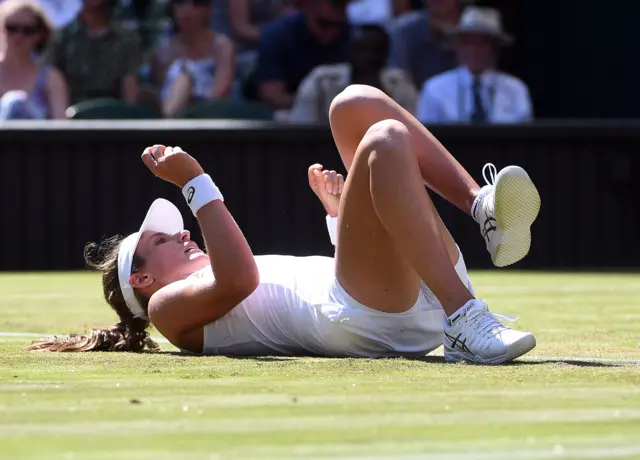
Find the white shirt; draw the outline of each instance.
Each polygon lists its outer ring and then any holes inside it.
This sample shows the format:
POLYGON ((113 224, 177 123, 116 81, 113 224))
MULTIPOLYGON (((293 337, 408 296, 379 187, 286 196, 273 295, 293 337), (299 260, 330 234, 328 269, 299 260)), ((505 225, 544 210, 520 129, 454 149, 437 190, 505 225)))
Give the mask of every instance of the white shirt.
MULTIPOLYGON (((430 78, 424 84, 418 101, 417 118, 424 124, 444 123, 468 123, 474 110, 473 91, 473 75, 464 67, 459 67, 430 78)), ((519 123, 531 121, 533 117, 530 97, 528 87, 518 78, 496 70, 489 70, 480 75, 481 95, 484 109, 487 115, 487 123, 519 123)))

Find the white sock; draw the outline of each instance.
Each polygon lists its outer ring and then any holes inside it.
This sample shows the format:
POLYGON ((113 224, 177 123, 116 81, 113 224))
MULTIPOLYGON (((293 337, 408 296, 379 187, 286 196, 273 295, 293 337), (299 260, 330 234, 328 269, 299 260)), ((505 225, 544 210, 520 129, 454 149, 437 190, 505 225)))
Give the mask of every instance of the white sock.
POLYGON ((482 188, 477 196, 474 201, 471 207, 471 214, 473 218, 473 219, 477 221, 475 214, 476 209, 481 199, 488 195, 493 188, 492 186, 484 186, 482 188))

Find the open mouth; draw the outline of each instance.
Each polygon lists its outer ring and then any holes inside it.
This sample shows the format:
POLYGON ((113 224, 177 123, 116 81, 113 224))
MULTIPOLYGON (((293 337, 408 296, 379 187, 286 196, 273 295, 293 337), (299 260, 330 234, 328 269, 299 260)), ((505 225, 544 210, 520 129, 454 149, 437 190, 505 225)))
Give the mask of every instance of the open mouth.
POLYGON ((185 252, 186 253, 188 254, 196 252, 200 252, 200 250, 197 246, 193 245, 195 246, 191 246, 186 249, 185 252))

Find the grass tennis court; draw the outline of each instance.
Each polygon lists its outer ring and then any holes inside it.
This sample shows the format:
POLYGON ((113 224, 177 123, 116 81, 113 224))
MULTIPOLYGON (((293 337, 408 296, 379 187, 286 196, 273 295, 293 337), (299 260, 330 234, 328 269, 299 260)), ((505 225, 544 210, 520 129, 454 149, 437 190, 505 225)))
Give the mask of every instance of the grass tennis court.
POLYGON ((512 365, 491 367, 445 364, 438 355, 425 360, 243 359, 180 356, 164 343, 162 353, 139 355, 117 353, 63 354, 36 354, 20 351, 30 339, 5 333, 76 333, 115 322, 116 316, 103 302, 98 274, 1 274, 0 345, 0 459, 115 459, 318 458, 541 459, 555 458, 640 459, 640 277, 636 274, 549 274, 496 271, 471 273, 475 288, 494 312, 519 315, 518 328, 536 333, 538 345, 529 358, 512 365))

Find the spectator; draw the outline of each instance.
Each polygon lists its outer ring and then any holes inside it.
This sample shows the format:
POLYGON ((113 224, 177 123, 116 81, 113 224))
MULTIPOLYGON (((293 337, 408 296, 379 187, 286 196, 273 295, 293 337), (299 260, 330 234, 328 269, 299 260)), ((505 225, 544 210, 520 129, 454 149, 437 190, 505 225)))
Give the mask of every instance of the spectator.
POLYGON ((213 28, 234 39, 236 46, 238 67, 242 74, 247 74, 257 61, 257 48, 263 25, 276 19, 290 9, 290 0, 215 0, 213 6, 212 24, 213 28))
POLYGON ((389 57, 389 66, 402 69, 411 77, 417 87, 421 87, 425 80, 436 74, 452 69, 456 66, 455 54, 451 48, 446 32, 450 28, 455 26, 460 16, 461 0, 425 0, 426 8, 403 15, 396 19, 390 26, 391 44, 391 51, 389 57))
POLYGON ((350 84, 363 84, 373 86, 381 89, 408 111, 414 115, 417 101, 417 92, 412 82, 402 70, 385 68, 386 60, 389 49, 389 38, 384 28, 374 25, 368 25, 353 29, 350 41, 349 52, 349 63, 321 66, 314 69, 306 79, 300 85, 291 114, 291 121, 297 123, 309 123, 328 122, 328 114, 330 105, 333 99, 350 84))
POLYGON ((235 73, 235 47, 232 41, 226 36, 210 29, 211 7, 211 0, 171 0, 172 16, 175 22, 177 33, 171 40, 158 46, 151 57, 152 79, 162 86, 161 94, 163 114, 167 117, 174 117, 189 104, 200 101, 226 98, 232 92, 235 73))
POLYGON ((333 64, 347 61, 347 52, 349 29, 346 10, 347 0, 307 0, 301 11, 282 17, 265 27, 260 39, 257 75, 259 95, 263 102, 275 109, 288 109, 292 107, 298 86, 311 70, 320 65, 333 64))
POLYGON ((15 119, 31 119, 64 118, 68 102, 67 88, 63 75, 56 69, 41 63, 40 55, 49 44, 53 31, 50 23, 38 3, 31 0, 5 0, 0 7, 0 95, 0 120, 15 119))
POLYGON ((392 19, 410 11, 411 9, 411 0, 353 0, 349 2, 347 11, 349 22, 353 25, 370 25, 375 24, 385 26, 389 25, 392 19))
POLYGON ((529 121, 532 117, 531 103, 527 86, 520 80, 495 69, 499 47, 512 43, 512 38, 503 31, 499 12, 492 8, 468 7, 464 12, 457 28, 453 30, 460 67, 434 77, 425 83, 421 93, 418 108, 418 118, 424 123, 449 123, 460 122, 489 123, 513 123, 529 121))
POLYGON ((62 30, 55 41, 50 59, 52 64, 61 70, 69 85, 71 105, 87 99, 103 98, 123 99, 131 103, 136 103, 139 90, 136 72, 139 66, 141 56, 139 36, 133 31, 125 30, 110 20, 114 4, 113 0, 83 0, 83 9, 75 20, 62 30))

